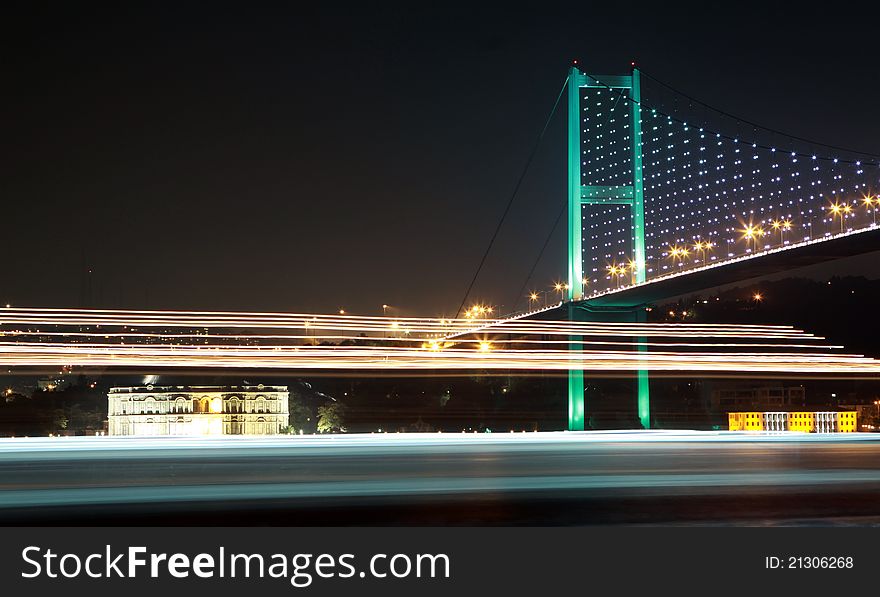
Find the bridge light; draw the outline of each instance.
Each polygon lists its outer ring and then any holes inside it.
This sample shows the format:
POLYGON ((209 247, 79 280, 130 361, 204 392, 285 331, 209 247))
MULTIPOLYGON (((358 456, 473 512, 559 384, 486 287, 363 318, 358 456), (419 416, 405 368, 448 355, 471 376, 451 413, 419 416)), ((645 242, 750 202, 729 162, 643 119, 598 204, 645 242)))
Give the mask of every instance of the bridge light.
POLYGON ((870 195, 865 195, 862 200, 866 208, 871 211, 872 215, 872 224, 876 226, 876 209, 872 209, 875 202, 880 206, 880 197, 874 197, 870 195))
POLYGON ((836 201, 828 207, 830 211, 832 216, 832 222, 835 216, 840 217, 840 233, 844 232, 844 221, 845 215, 851 213, 851 208, 848 204, 846 205, 842 205, 836 201))

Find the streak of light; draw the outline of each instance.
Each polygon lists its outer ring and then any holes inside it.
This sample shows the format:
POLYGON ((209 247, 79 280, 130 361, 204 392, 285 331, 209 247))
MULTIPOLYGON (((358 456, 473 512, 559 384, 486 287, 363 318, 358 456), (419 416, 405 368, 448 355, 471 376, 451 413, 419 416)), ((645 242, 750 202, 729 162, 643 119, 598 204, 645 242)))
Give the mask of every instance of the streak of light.
POLYGON ((463 320, 315 314, 0 308, 0 336, 10 339, 0 341, 0 366, 59 366, 199 368, 227 367, 272 369, 359 370, 588 370, 592 371, 633 370, 721 372, 880 373, 880 362, 857 355, 828 353, 841 347, 819 345, 821 338, 787 326, 674 323, 616 323, 531 320, 487 320, 482 333, 472 334, 473 323, 463 320), (570 336, 577 336, 580 349, 569 349, 570 336), (283 330, 275 334, 255 333, 251 330, 283 330), (651 347, 649 352, 636 351, 637 346, 651 347), (388 330, 401 332, 387 339, 388 330))
MULTIPOLYGON (((397 338, 375 337, 366 338, 360 335, 343 335, 327 334, 305 335, 271 334, 186 334, 127 332, 123 333, 77 332, 15 331, 17 332, 0 332, 0 336, 29 337, 38 338, 42 337, 126 339, 185 339, 244 340, 311 340, 315 339, 341 341, 362 341, 366 340, 398 344, 401 340, 397 338)), ((741 347, 745 344, 712 342, 636 342, 635 345, 653 347, 741 347)), ((798 348, 843 349, 841 345, 796 344, 789 343, 783 344, 751 342, 746 345, 752 347, 777 348, 798 348)), ((508 339, 501 337, 492 340, 494 344, 569 344, 571 340, 525 339, 508 339)), ((629 346, 634 345, 633 341, 595 341, 583 340, 578 343, 594 345, 629 346)), ((457 345, 466 344, 480 344, 482 340, 470 339, 461 337, 450 343, 457 345)), ((447 342, 442 342, 432 339, 421 344, 429 344, 433 350, 441 350, 447 342)), ((637 331, 626 336, 640 335, 637 331)), ((805 340, 816 338, 804 335, 805 340)), ((661 337, 667 334, 653 334, 661 337)), ((264 346, 275 346, 269 343, 264 346)))
POLYGON ((856 355, 832 355, 803 353, 727 352, 648 352, 596 350, 556 350, 450 349, 436 352, 414 347, 366 347, 332 346, 296 347, 188 346, 25 344, 0 343, 0 366, 107 366, 279 368, 292 369, 384 369, 393 368, 426 369, 599 370, 736 371, 782 371, 796 373, 880 373, 880 361, 856 355))

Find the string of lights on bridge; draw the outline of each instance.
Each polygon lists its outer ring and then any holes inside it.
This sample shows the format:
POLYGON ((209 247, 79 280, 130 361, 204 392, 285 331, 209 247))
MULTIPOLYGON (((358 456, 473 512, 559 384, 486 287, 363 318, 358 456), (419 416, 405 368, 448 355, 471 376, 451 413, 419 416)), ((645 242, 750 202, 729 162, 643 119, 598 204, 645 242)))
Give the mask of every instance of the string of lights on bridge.
MULTIPOLYGON (((875 227, 880 198, 876 193, 879 161, 848 156, 830 156, 803 150, 804 141, 788 138, 783 149, 757 138, 778 135, 749 126, 748 135, 732 134, 693 124, 698 115, 670 114, 651 104, 644 91, 640 105, 646 233, 646 273, 648 278, 800 242, 826 238, 856 229, 875 227)), ((625 187, 633 177, 630 146, 629 98, 623 90, 602 86, 600 79, 593 78, 597 85, 581 89, 582 131, 582 185, 625 187)), ((617 205, 588 205, 583 208, 585 282, 592 294, 617 287, 634 277, 628 207, 617 205)), ((682 112, 694 107, 689 100, 686 107, 671 104, 669 111, 682 112)), ((743 128, 737 121, 728 128, 743 128)))

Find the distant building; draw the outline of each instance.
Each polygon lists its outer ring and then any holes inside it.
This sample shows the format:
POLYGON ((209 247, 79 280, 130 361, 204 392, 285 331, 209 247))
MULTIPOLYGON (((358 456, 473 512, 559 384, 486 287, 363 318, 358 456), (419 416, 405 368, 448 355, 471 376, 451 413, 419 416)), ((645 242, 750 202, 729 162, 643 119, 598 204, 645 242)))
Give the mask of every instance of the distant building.
POLYGON ((852 410, 856 411, 860 429, 862 431, 876 431, 878 428, 878 422, 880 422, 880 401, 876 400, 869 404, 857 404, 839 405, 842 410, 852 410))
POLYGON ((761 386, 745 387, 737 385, 713 389, 711 395, 712 406, 716 412, 726 412, 738 410, 777 410, 782 411, 791 410, 791 407, 803 407, 805 403, 805 388, 801 386, 761 386))
POLYGON ((49 392, 62 390, 67 384, 66 380, 62 378, 46 378, 37 380, 37 389, 49 392))
POLYGON ((113 387, 108 392, 108 404, 109 436, 154 436, 161 435, 184 436, 219 435, 275 435, 288 425, 288 386, 260 386, 161 386, 113 387))
POLYGON ((842 433, 855 432, 857 428, 857 413, 853 411, 828 411, 806 412, 797 411, 795 412, 732 412, 728 413, 729 421, 729 430, 734 431, 782 431, 832 433, 842 433))

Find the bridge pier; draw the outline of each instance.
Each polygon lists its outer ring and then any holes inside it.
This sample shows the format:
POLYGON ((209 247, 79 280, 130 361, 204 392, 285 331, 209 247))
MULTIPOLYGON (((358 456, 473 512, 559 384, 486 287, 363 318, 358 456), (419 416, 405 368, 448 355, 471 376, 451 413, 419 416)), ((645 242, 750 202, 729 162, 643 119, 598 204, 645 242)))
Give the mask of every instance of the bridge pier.
MULTIPOLYGON (((568 378, 568 429, 571 431, 583 431, 585 428, 585 402, 584 395, 585 393, 583 369, 569 369, 568 378)), ((580 352, 583 348, 581 336, 570 336, 569 341, 569 350, 575 352, 580 352)), ((573 305, 568 305, 568 315, 569 321, 576 321, 575 318, 579 309, 573 305)))
MULTIPOLYGON (((587 398, 583 368, 569 369, 568 380, 568 430, 577 431, 596 427, 595 421, 597 413, 596 403, 587 398)), ((641 323, 647 321, 647 313, 645 307, 593 307, 588 302, 577 304, 568 304, 568 321, 630 323, 641 323)), ((634 392, 636 399, 634 407, 630 412, 635 415, 630 419, 645 429, 650 429, 650 395, 649 372, 647 368, 637 370, 634 382, 634 392)), ((634 338, 634 349, 641 357, 648 354, 647 338, 642 336, 634 338)), ((583 351, 583 336, 569 336, 569 349, 575 351, 583 351)))

